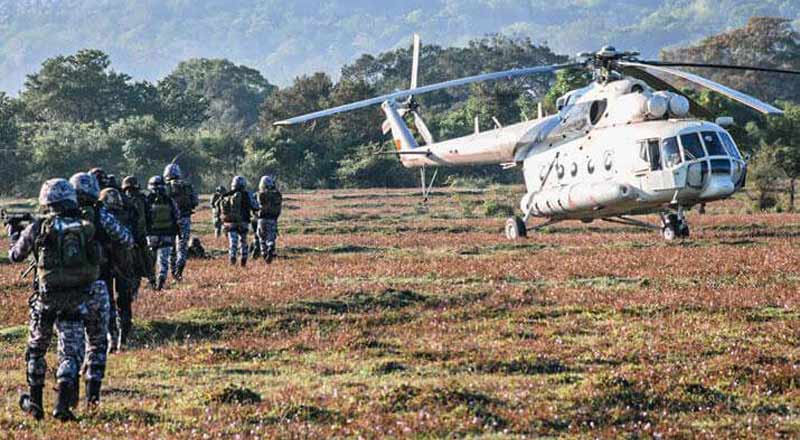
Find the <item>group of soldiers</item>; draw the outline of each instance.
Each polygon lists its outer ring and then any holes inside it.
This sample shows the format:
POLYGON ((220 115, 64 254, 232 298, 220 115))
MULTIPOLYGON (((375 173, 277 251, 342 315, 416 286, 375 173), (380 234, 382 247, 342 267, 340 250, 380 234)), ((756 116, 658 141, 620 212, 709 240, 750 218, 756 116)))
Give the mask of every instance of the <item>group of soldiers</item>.
MULTIPOLYGON (((86 406, 90 409, 99 403, 107 355, 127 345, 132 327, 132 305, 138 294, 142 278, 146 278, 155 290, 163 289, 170 271, 177 282, 182 279, 187 262, 193 212, 200 202, 191 184, 184 180, 178 164, 169 164, 162 175, 149 178, 146 193, 141 191, 136 177, 125 177, 120 186, 114 176, 99 168, 75 174, 68 180, 61 178, 50 179, 42 185, 38 198, 41 214, 22 229, 19 224, 9 223, 7 232, 11 240, 9 259, 13 262, 22 262, 31 255, 34 274, 34 292, 29 301, 30 313, 28 342, 26 352, 26 374, 29 391, 20 398, 20 407, 38 421, 44 417, 43 394, 46 370, 45 356, 55 331, 58 338, 57 397, 52 416, 63 421, 76 419, 73 412, 79 401, 80 375, 85 379, 86 406)), ((230 191, 216 193, 212 204, 215 225, 227 231, 230 241, 231 262, 235 265, 239 248, 243 267, 246 263, 248 226, 254 213, 260 250, 268 264, 274 258, 278 216, 281 210, 282 199, 274 178, 267 176, 261 179, 260 190, 257 195, 247 192, 245 178, 238 176, 233 179, 230 191)))

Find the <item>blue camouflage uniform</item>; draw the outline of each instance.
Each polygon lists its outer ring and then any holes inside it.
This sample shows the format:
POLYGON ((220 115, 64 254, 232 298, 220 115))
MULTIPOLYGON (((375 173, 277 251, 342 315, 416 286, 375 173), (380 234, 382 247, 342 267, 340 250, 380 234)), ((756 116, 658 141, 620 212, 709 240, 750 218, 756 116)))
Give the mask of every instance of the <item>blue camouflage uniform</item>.
POLYGON ((173 186, 177 184, 185 184, 191 189, 190 202, 184 206, 178 205, 179 214, 178 218, 179 232, 175 238, 175 242, 169 255, 168 264, 174 277, 179 279, 186 264, 188 257, 188 249, 191 236, 192 226, 192 221, 191 217, 195 208, 199 205, 199 198, 197 194, 189 184, 179 179, 167 179, 166 183, 167 193, 169 196, 173 197, 173 186))
MULTIPOLYGON (((156 264, 158 268, 157 275, 158 282, 161 284, 166 280, 169 273, 169 262, 174 245, 176 236, 171 234, 165 235, 156 235, 151 232, 147 235, 147 241, 148 245, 156 255, 156 264)), ((170 203, 172 208, 173 219, 180 219, 180 211, 176 203, 170 199, 170 203)), ((178 237, 184 234, 183 229, 184 225, 181 221, 177 221, 178 232, 178 237)), ((152 199, 153 193, 148 199, 148 203, 153 204, 152 199)))

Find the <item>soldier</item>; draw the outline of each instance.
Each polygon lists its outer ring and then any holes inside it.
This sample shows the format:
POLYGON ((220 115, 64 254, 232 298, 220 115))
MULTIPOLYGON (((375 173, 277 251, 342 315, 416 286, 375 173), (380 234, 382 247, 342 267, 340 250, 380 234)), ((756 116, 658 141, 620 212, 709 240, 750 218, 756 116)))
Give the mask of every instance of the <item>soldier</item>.
POLYGON ((180 233, 174 246, 175 248, 170 254, 169 264, 174 278, 179 281, 181 280, 188 256, 188 246, 191 235, 191 217, 195 209, 199 204, 199 199, 192 186, 189 182, 182 180, 182 174, 180 168, 177 164, 173 163, 166 166, 163 173, 163 177, 166 184, 167 194, 174 200, 178 207, 180 212, 179 222, 180 224, 180 233))
MULTIPOLYGON (((84 319, 86 336, 86 358, 84 368, 86 384, 86 406, 91 407, 99 403, 102 381, 104 377, 109 343, 108 337, 111 308, 108 286, 104 280, 98 278, 92 286, 92 294, 86 304, 88 310, 84 319)), ((99 245, 99 273, 109 273, 110 257, 102 251, 110 246, 131 249, 135 245, 130 231, 119 222, 103 205, 99 200, 99 185, 94 176, 87 173, 77 173, 70 178, 70 182, 75 189, 82 218, 95 226, 95 240, 99 245)), ((77 393, 72 403, 77 405, 77 393)))
POLYGON ((176 203, 167 193, 164 180, 161 176, 154 176, 147 182, 150 193, 147 197, 147 204, 150 211, 152 220, 147 239, 148 246, 157 257, 158 272, 155 290, 160 291, 164 286, 169 270, 169 263, 170 253, 173 248, 176 235, 181 232, 180 212, 176 203))
POLYGON ((222 227, 222 223, 220 219, 219 212, 219 203, 225 191, 224 186, 218 186, 213 194, 210 202, 210 206, 212 210, 212 215, 214 226, 215 239, 221 236, 222 227))
POLYGON ((262 256, 269 265, 275 257, 277 236, 278 232, 278 219, 282 210, 282 193, 278 190, 276 180, 271 176, 263 176, 260 180, 257 198, 260 208, 258 211, 258 225, 257 234, 262 256))
POLYGON ((94 177, 95 177, 99 187, 101 190, 109 186, 108 177, 107 173, 101 167, 96 167, 91 169, 88 173, 94 177))
POLYGON ((51 179, 44 183, 39 194, 39 203, 46 216, 32 223, 21 232, 10 225, 8 232, 13 244, 8 254, 11 262, 21 262, 33 252, 36 272, 35 291, 29 302, 30 306, 29 334, 26 353, 27 375, 29 393, 20 397, 20 407, 38 421, 44 417, 43 392, 47 367, 45 357, 55 327, 58 338, 58 367, 57 371, 58 391, 53 417, 63 421, 76 419, 69 406, 77 391, 77 379, 80 366, 84 327, 82 320, 86 312, 86 302, 93 290, 93 285, 98 275, 97 255, 93 240, 95 233, 93 224, 81 218, 74 189, 65 179, 51 179))
MULTIPOLYGON (((136 277, 131 280, 130 291, 131 301, 135 301, 140 287, 140 278, 147 278, 153 289, 156 285, 155 275, 153 269, 154 261, 147 242, 147 235, 152 223, 152 216, 146 196, 140 191, 138 180, 133 176, 128 176, 123 179, 122 188, 128 204, 136 213, 137 223, 133 226, 132 231, 136 245, 134 252, 134 260, 133 264, 136 277)), ((132 308, 129 314, 121 308, 118 317, 120 332, 120 348, 125 346, 132 327, 132 308)))
POLYGON ((235 176, 231 183, 231 190, 222 197, 219 203, 220 209, 219 215, 223 224, 223 228, 229 239, 229 259, 231 265, 235 265, 240 251, 242 268, 246 266, 248 257, 248 249, 247 236, 252 212, 259 207, 251 192, 246 190, 246 179, 242 176, 235 176))
MULTIPOLYGON (((120 344, 121 335, 120 328, 126 325, 125 340, 127 340, 127 332, 130 328, 129 324, 131 319, 133 296, 135 294, 134 281, 138 289, 139 277, 134 271, 134 253, 132 249, 111 245, 107 243, 104 250, 109 259, 109 264, 105 265, 100 275, 101 279, 105 281, 109 294, 110 305, 109 324, 109 352, 116 352, 120 344)), ((130 231, 134 231, 138 222, 137 213, 124 199, 122 193, 111 185, 101 191, 99 199, 110 213, 124 226, 130 231)))

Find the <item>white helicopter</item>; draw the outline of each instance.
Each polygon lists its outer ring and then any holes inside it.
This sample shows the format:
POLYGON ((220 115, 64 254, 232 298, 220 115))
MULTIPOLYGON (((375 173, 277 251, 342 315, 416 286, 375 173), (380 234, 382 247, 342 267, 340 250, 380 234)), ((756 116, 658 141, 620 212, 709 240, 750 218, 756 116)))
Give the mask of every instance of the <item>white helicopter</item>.
POLYGON ((533 230, 566 220, 589 222, 600 220, 660 230, 665 240, 689 236, 689 229, 683 212, 695 205, 728 198, 743 187, 746 179, 746 162, 730 135, 723 127, 733 124, 733 118, 723 117, 710 122, 714 115, 670 85, 647 71, 671 75, 722 94, 764 114, 782 114, 781 110, 750 96, 694 74, 676 70, 670 67, 702 67, 796 74, 800 72, 758 67, 688 63, 671 63, 638 60, 639 52, 619 52, 609 45, 596 53, 579 54, 580 61, 555 65, 532 67, 478 75, 425 86, 417 86, 420 40, 414 35, 411 89, 275 122, 276 125, 290 125, 378 104, 386 115, 385 132, 391 131, 398 155, 404 166, 421 168, 423 197, 429 194, 436 176, 426 185, 425 170, 429 167, 498 164, 510 169, 521 163, 527 191, 520 204, 523 215, 508 219, 505 228, 506 238, 515 239, 527 236, 527 222, 532 216, 546 219, 533 230), (417 111, 416 95, 477 82, 524 77, 577 68, 591 69, 595 79, 589 86, 569 92, 557 100, 558 114, 543 117, 540 106, 539 118, 504 127, 495 119, 496 129, 480 133, 477 122, 474 134, 437 143, 417 111), (419 145, 403 118, 410 111, 425 145, 419 145), (636 220, 631 215, 660 214, 661 225, 652 225, 636 220))

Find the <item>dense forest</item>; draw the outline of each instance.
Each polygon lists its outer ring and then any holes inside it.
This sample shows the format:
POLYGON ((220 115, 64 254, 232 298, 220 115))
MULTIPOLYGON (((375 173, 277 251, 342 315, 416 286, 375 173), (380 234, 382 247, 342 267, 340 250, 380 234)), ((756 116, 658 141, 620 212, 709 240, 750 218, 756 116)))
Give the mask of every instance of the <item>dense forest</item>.
MULTIPOLYGON (((285 185, 295 188, 414 185, 415 174, 399 166, 395 157, 368 154, 384 148, 385 139, 380 129, 383 118, 380 109, 370 108, 295 127, 272 127, 275 120, 369 97, 408 86, 411 67, 411 47, 407 46, 377 54, 364 54, 342 68, 335 78, 323 71, 299 76, 288 87, 277 87, 257 69, 222 59, 193 58, 182 62, 158 81, 138 81, 115 67, 109 54, 92 48, 47 58, 27 79, 18 96, 0 93, 0 192, 4 195, 31 194, 42 180, 54 176, 67 176, 78 170, 100 165, 119 175, 134 174, 142 178, 158 173, 166 162, 176 159, 204 191, 227 182, 232 174, 242 173, 252 180, 265 173, 275 173, 285 185)), ((786 118, 765 119, 713 94, 688 91, 716 113, 734 115, 739 125, 733 131, 744 150, 754 155, 753 176, 764 174, 764 193, 777 189, 780 179, 800 177, 800 147, 792 134, 800 127, 797 87, 774 75, 735 75, 728 72, 710 72, 716 80, 739 87, 789 110, 786 118)), ((555 97, 589 80, 577 72, 562 72, 558 75, 479 84, 420 96, 421 111, 437 140, 470 133, 475 116, 489 129, 494 116, 506 125, 534 115, 539 100, 551 111, 555 97)), ((544 45, 534 44, 530 39, 493 35, 455 47, 424 45, 421 57, 421 83, 426 84, 489 71, 562 62, 568 59, 544 45)), ((663 58, 798 68, 800 36, 786 19, 753 18, 744 28, 708 38, 694 46, 662 52, 663 58)), ((503 172, 498 166, 447 170, 444 178, 459 176, 478 177, 493 181, 520 181, 519 172, 503 172)))
POLYGON ((363 53, 378 53, 406 46, 410 34, 418 31, 426 42, 447 47, 464 45, 471 39, 496 32, 515 37, 528 37, 538 44, 546 44, 558 53, 573 54, 611 44, 619 48, 636 49, 652 57, 663 47, 689 44, 704 37, 744 25, 750 15, 799 17, 800 5, 796 0, 413 0, 398 1, 335 0, 0 0, 0 89, 15 95, 23 86, 26 74, 36 69, 44 59, 90 47, 105 51, 114 61, 115 67, 137 79, 155 81, 167 75, 180 61, 195 58, 225 58, 260 70, 272 82, 286 87, 298 75, 321 70, 337 80, 340 66, 351 63, 363 53))

